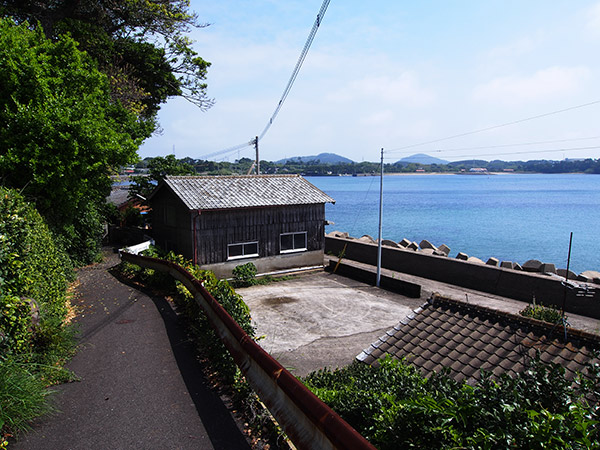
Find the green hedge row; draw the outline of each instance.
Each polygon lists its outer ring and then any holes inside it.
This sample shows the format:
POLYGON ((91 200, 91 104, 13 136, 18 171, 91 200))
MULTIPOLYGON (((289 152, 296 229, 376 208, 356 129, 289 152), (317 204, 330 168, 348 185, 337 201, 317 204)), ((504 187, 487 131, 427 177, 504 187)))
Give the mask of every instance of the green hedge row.
POLYGON ((0 306, 2 313, 0 320, 0 351, 4 354, 43 350, 57 330, 61 330, 67 311, 67 292, 68 282, 74 280, 74 272, 68 256, 56 243, 46 224, 35 208, 28 203, 16 191, 0 188, 0 306))
POLYGON ((72 330, 64 323, 68 310, 68 282, 74 279, 74 272, 69 258, 61 247, 57 245, 45 222, 35 208, 24 200, 16 191, 0 187, 0 449, 7 444, 6 438, 28 428, 28 422, 49 409, 47 386, 70 378, 70 373, 63 369, 63 363, 73 350, 72 330))
POLYGON ((494 380, 487 373, 475 386, 457 382, 444 373, 423 377, 417 369, 407 363, 387 358, 376 368, 356 361, 353 365, 334 371, 324 370, 310 374, 303 380, 308 387, 352 426, 381 450, 410 449, 581 449, 600 448, 600 413, 597 405, 599 380, 598 367, 591 367, 587 378, 582 378, 577 389, 565 377, 562 367, 533 361, 529 368, 515 377, 504 376, 494 380))

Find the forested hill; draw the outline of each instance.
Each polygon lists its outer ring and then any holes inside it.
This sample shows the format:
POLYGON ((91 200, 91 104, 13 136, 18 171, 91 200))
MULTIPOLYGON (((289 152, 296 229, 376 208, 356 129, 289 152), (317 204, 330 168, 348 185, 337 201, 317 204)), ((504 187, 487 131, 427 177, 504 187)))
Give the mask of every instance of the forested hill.
MULTIPOLYGON (((384 173, 454 173, 467 172, 473 168, 482 168, 490 172, 543 173, 583 173, 600 174, 600 159, 587 159, 583 160, 573 160, 551 161, 547 160, 519 161, 491 161, 475 160, 452 162, 445 164, 430 164, 399 162, 384 165, 384 173)), ((313 176, 378 174, 380 170, 379 162, 356 162, 326 163, 316 160, 305 162, 297 160, 290 160, 284 163, 261 161, 260 165, 262 174, 286 173, 313 176)), ((253 162, 250 158, 242 158, 234 162, 219 162, 184 158, 178 161, 191 165, 196 173, 214 175, 247 174, 253 162)), ((153 158, 147 158, 136 164, 136 169, 144 171, 153 158)))

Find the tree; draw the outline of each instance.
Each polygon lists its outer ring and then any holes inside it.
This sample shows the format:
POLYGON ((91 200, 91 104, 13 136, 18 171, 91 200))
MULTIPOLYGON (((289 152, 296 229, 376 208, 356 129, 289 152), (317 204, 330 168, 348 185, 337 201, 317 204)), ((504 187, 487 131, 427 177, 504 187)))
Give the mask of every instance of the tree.
POLYGON ((41 24, 48 38, 54 39, 68 32, 80 45, 80 49, 84 50, 97 61, 99 69, 110 78, 112 99, 118 100, 131 111, 137 113, 141 119, 153 121, 161 103, 171 96, 182 96, 203 109, 209 108, 213 102, 206 94, 205 74, 210 64, 197 55, 191 47, 191 42, 185 34, 193 27, 203 27, 195 13, 189 11, 189 0, 53 0, 49 1, 31 0, 0 0, 0 15, 14 17, 18 22, 27 21, 41 24))
POLYGON ((97 70, 93 61, 86 53, 80 51, 76 42, 70 37, 60 36, 54 41, 47 39, 40 29, 33 29, 26 23, 16 24, 10 19, 0 19, 0 159, 0 184, 17 189, 34 202, 53 230, 58 233, 66 248, 77 263, 89 262, 97 255, 102 222, 99 212, 110 190, 111 182, 109 176, 118 167, 137 161, 136 148, 153 132, 153 123, 139 120, 137 115, 112 98, 109 78, 97 70))
POLYGON ((147 176, 140 175, 131 177, 132 185, 130 189, 130 197, 141 197, 146 200, 156 186, 160 182, 167 176, 193 175, 196 173, 193 166, 188 163, 176 159, 175 155, 170 154, 165 157, 156 157, 151 159, 148 164, 149 172, 147 176))

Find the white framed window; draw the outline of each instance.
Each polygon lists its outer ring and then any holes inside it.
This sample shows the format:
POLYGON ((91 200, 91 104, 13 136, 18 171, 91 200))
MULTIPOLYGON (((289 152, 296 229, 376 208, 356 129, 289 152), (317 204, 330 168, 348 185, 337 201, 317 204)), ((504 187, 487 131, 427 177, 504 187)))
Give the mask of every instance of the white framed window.
POLYGON ((280 235, 280 253, 285 253, 305 251, 307 250, 307 232, 296 232, 292 233, 284 233, 280 235))
POLYGON ((258 242, 257 241, 253 242, 240 243, 232 244, 228 244, 227 249, 227 259, 232 260, 259 256, 258 251, 258 242))

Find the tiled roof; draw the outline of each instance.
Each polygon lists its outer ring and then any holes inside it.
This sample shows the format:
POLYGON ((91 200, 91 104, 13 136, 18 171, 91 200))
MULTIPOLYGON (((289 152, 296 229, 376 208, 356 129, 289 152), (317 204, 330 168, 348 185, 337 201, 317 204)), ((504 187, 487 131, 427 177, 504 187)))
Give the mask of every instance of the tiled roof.
POLYGON ((377 360, 387 355, 406 360, 416 366, 426 375, 440 371, 445 367, 450 368, 452 377, 459 381, 473 382, 479 378, 481 368, 490 371, 496 376, 502 373, 514 374, 522 370, 538 351, 543 362, 560 364, 565 368, 567 377, 571 380, 577 372, 581 372, 591 357, 591 351, 600 349, 600 336, 568 328, 566 344, 563 325, 556 326, 536 320, 460 301, 435 296, 358 355, 357 359, 371 365, 377 364, 377 360))
POLYGON ((126 203, 129 199, 129 191, 128 186, 121 186, 112 189, 110 194, 107 198, 107 202, 115 205, 120 206, 126 203))
POLYGON ((163 184, 169 187, 184 203, 190 209, 197 209, 202 210, 294 205, 326 203, 335 201, 302 177, 298 175, 252 175, 248 176, 167 176, 163 184))

